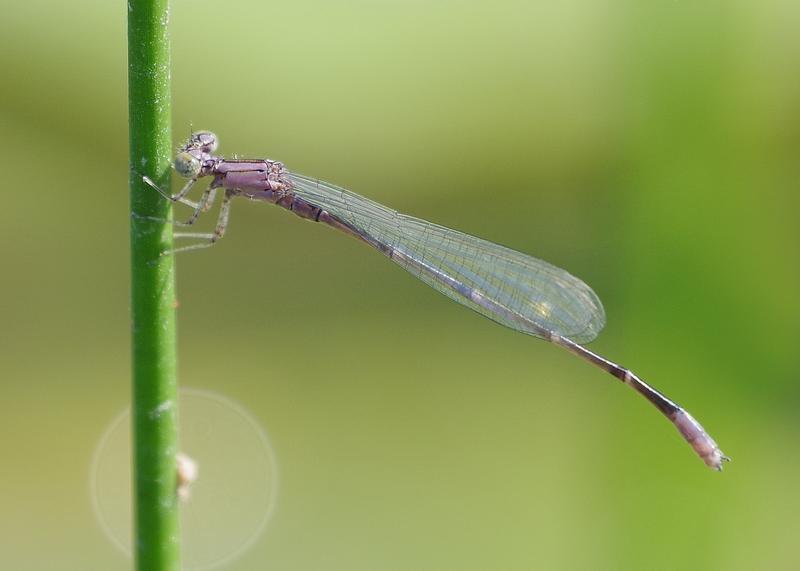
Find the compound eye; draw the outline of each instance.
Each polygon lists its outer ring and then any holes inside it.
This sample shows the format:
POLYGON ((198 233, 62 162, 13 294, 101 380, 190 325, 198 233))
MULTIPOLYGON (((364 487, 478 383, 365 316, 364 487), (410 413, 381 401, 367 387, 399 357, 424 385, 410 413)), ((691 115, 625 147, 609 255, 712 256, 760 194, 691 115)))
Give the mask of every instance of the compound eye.
POLYGON ((205 153, 212 153, 217 149, 218 143, 216 135, 212 132, 208 131, 198 131, 193 134, 193 139, 196 143, 199 149, 205 153))
POLYGON ((181 152, 176 155, 174 162, 174 168, 180 175, 186 178, 194 178, 200 173, 202 165, 200 160, 188 152, 181 152))

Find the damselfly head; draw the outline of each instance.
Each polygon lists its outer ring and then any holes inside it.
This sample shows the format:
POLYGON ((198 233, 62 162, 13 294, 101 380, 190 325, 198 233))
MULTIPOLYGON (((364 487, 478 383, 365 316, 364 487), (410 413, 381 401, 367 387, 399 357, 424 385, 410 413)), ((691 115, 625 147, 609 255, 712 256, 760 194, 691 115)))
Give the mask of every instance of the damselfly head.
POLYGON ((218 143, 217 137, 213 132, 207 131, 198 131, 193 133, 184 150, 188 150, 197 149, 204 153, 212 153, 217 149, 218 143))
POLYGON ((189 152, 183 151, 177 154, 174 161, 174 167, 177 173, 186 178, 195 178, 200 173, 202 166, 201 160, 189 152))

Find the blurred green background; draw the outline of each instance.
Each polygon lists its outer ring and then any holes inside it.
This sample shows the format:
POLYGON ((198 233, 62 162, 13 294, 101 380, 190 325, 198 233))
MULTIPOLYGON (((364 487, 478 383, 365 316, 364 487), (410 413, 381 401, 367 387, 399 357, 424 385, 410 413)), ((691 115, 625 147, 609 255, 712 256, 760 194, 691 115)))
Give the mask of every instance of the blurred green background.
MULTIPOLYGON (((609 324, 592 348, 637 372, 693 412, 734 460, 721 475, 706 469, 655 409, 604 373, 549 344, 503 329, 442 297, 362 244, 276 208, 244 201, 234 205, 229 233, 218 247, 178 257, 180 382, 242 403, 270 435, 281 482, 274 514, 259 541, 224 569, 469 570, 502 569, 798 569, 798 492, 800 273, 798 174, 800 143, 800 4, 787 0, 640 3, 635 1, 493 2, 174 1, 172 10, 175 143, 193 127, 216 130, 225 154, 277 158, 294 170, 332 181, 406 212, 508 245, 564 267, 593 286, 605 303, 609 324)), ((36 0, 6 6, 0 26, 0 128, 4 137, 0 357, 0 566, 4 569, 128 569, 131 563, 106 539, 92 512, 89 467, 100 436, 130 396, 125 3, 101 1, 66 4, 36 0)))

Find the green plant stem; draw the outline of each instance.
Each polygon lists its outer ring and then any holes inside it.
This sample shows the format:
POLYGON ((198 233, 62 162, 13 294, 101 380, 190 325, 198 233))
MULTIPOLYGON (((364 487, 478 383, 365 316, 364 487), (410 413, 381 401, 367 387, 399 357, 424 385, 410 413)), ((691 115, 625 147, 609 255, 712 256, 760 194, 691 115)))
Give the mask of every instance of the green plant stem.
POLYGON ((136 566, 141 571, 179 571, 179 550, 178 501, 176 493, 177 403, 174 278, 173 257, 159 255, 172 247, 172 225, 152 219, 171 219, 171 206, 141 180, 144 174, 164 188, 169 188, 171 152, 170 63, 168 19, 168 0, 127 0, 128 28, 131 243, 133 398, 132 408, 135 532, 134 539, 136 566))

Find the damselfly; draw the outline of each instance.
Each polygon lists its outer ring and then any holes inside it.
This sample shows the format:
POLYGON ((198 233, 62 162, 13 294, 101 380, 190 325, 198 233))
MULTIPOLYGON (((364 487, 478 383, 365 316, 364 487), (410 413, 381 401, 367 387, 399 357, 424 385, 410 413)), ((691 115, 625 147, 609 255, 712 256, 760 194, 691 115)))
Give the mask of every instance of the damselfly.
POLYGON ((212 132, 201 131, 193 134, 179 150, 174 161, 174 169, 189 181, 176 195, 167 194, 145 177, 145 181, 171 201, 187 205, 195 210, 185 224, 191 225, 213 204, 217 189, 224 190, 218 221, 213 233, 176 233, 175 237, 201 239, 196 243, 167 253, 191 250, 211 246, 223 236, 228 222, 231 200, 238 196, 274 203, 306 219, 328 225, 365 242, 438 291, 477 312, 507 327, 551 342, 564 348, 611 374, 640 393, 665 415, 709 467, 721 470, 723 461, 729 460, 703 428, 688 412, 628 370, 587 349, 582 345, 594 339, 606 323, 604 310, 599 299, 589 286, 564 270, 520 252, 398 212, 337 186, 286 170, 282 163, 266 159, 227 159, 216 156, 217 138, 212 132), (214 177, 197 203, 186 197, 196 182, 203 177, 214 177))

